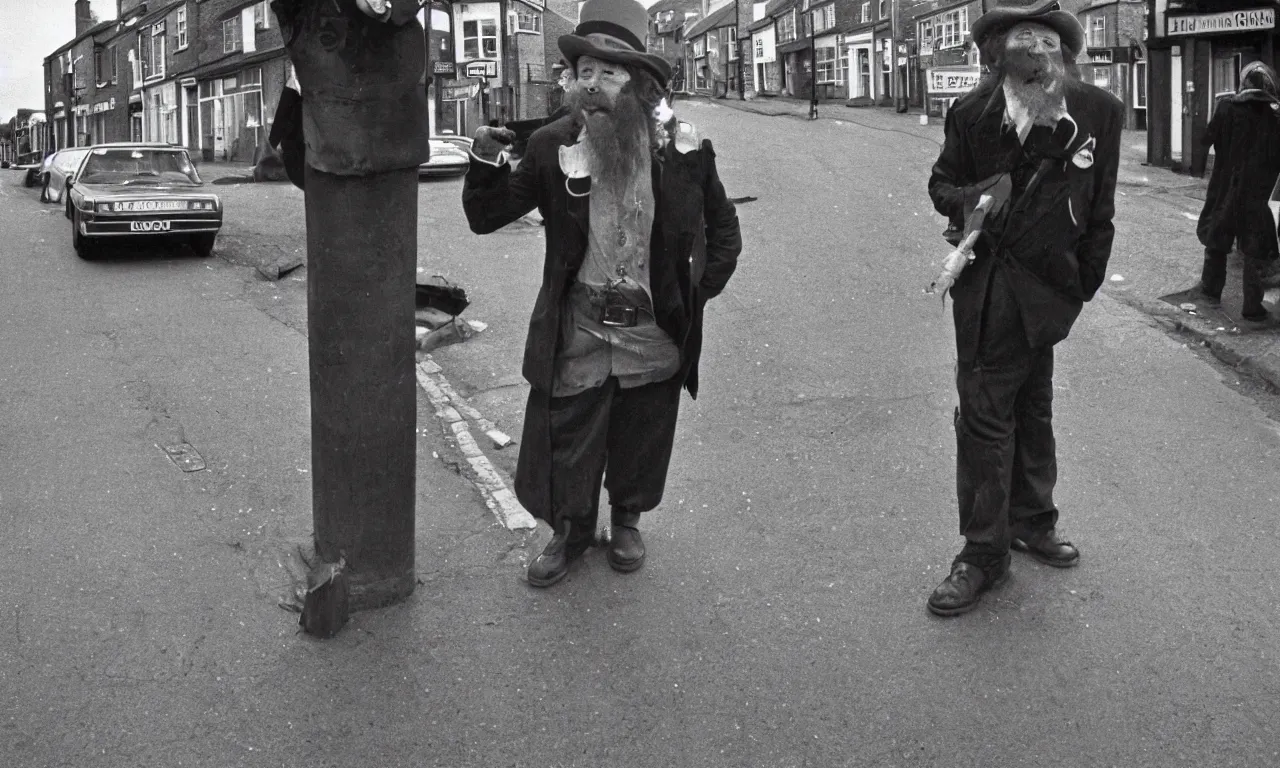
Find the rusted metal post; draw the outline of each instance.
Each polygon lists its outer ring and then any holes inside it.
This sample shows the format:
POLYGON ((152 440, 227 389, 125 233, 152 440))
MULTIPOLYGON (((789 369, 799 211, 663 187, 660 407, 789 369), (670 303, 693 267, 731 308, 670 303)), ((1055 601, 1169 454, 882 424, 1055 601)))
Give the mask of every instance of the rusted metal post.
POLYGON ((281 23, 302 94, 302 121, 306 147, 305 192, 311 406, 314 540, 319 557, 326 562, 346 561, 351 609, 373 608, 403 599, 414 590, 415 452, 414 298, 417 254, 417 167, 428 158, 426 93, 420 84, 425 62, 424 31, 416 19, 417 2, 396 0, 393 7, 379 0, 275 0, 273 7, 281 23))

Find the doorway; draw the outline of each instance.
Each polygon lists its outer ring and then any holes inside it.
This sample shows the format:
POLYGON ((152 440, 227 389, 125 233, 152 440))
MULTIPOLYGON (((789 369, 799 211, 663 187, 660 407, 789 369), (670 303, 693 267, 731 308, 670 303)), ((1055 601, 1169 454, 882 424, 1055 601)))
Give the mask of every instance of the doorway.
POLYGON ((852 48, 854 55, 854 77, 852 97, 856 98, 860 97, 873 98, 873 77, 871 61, 871 45, 859 45, 852 48))

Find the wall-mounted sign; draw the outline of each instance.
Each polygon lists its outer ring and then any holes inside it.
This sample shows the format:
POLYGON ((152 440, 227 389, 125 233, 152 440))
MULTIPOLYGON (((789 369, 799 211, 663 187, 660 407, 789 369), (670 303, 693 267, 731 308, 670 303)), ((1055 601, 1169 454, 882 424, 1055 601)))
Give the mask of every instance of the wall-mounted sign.
POLYGON ((454 76, 456 72, 456 66, 454 62, 448 61, 436 61, 432 63, 432 73, 454 76))
POLYGON ((1094 52, 1089 52, 1089 58, 1091 64, 1109 64, 1113 63, 1113 52, 1109 50, 1101 50, 1094 52))
POLYGON ((476 77, 495 78, 497 75, 497 62, 493 61, 474 61, 466 63, 464 72, 466 77, 476 77))
POLYGON ((466 100, 475 97, 479 89, 479 85, 471 85, 449 86, 443 88, 441 92, 441 99, 445 101, 453 101, 466 100))
POLYGON ((1242 31, 1271 29, 1275 27, 1275 10, 1271 8, 1258 8, 1260 9, 1241 10, 1212 14, 1180 16, 1171 16, 1166 19, 1168 36, 1238 32, 1242 31))
POLYGON ((108 111, 112 108, 111 107, 110 102, 99 102, 93 105, 92 110, 93 113, 96 114, 108 111))
POLYGON ((947 69, 940 68, 927 70, 928 91, 932 94, 961 94, 966 93, 976 86, 981 76, 981 71, 979 67, 959 67, 947 69))

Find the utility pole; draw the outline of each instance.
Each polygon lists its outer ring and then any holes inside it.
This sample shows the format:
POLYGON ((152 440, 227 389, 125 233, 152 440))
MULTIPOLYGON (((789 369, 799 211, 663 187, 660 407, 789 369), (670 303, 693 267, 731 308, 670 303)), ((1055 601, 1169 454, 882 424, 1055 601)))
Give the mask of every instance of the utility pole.
POLYGON ((514 89, 510 75, 510 49, 508 37, 509 32, 507 21, 508 4, 506 0, 499 0, 500 20, 499 18, 500 30, 499 36, 500 44, 499 56, 501 79, 500 93, 505 90, 498 116, 499 124, 504 126, 507 121, 509 104, 514 93, 514 89))
POLYGON ((737 57, 737 76, 739 99, 745 101, 745 84, 743 70, 743 60, 742 31, 740 21, 741 0, 735 0, 735 50, 737 57))
POLYGON ((423 31, 416 19, 420 3, 397 0, 393 9, 383 0, 276 0, 272 3, 301 89, 306 153, 305 182, 313 524, 316 553, 325 564, 345 560, 351 610, 379 607, 407 598, 415 588, 416 426, 417 414, 414 323, 417 249, 417 168, 429 157, 425 91, 420 84, 425 61, 423 31))
POLYGON ((818 119, 818 102, 816 84, 817 86, 816 49, 816 26, 814 23, 813 13, 811 10, 806 16, 810 34, 810 55, 811 95, 809 119, 814 120, 818 119))

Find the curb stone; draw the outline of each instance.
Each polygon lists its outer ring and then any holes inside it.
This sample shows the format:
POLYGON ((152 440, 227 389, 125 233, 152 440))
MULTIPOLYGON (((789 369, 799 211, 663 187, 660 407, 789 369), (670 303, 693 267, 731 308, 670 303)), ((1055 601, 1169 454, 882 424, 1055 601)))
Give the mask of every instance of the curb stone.
POLYGON ((1116 293, 1108 293, 1107 295, 1144 313, 1166 328, 1190 337, 1211 351, 1215 357, 1241 374, 1250 376, 1264 383, 1274 390, 1280 393, 1280 354, 1273 350, 1273 339, 1268 335, 1250 332, 1218 331, 1208 323, 1162 301, 1116 293))

